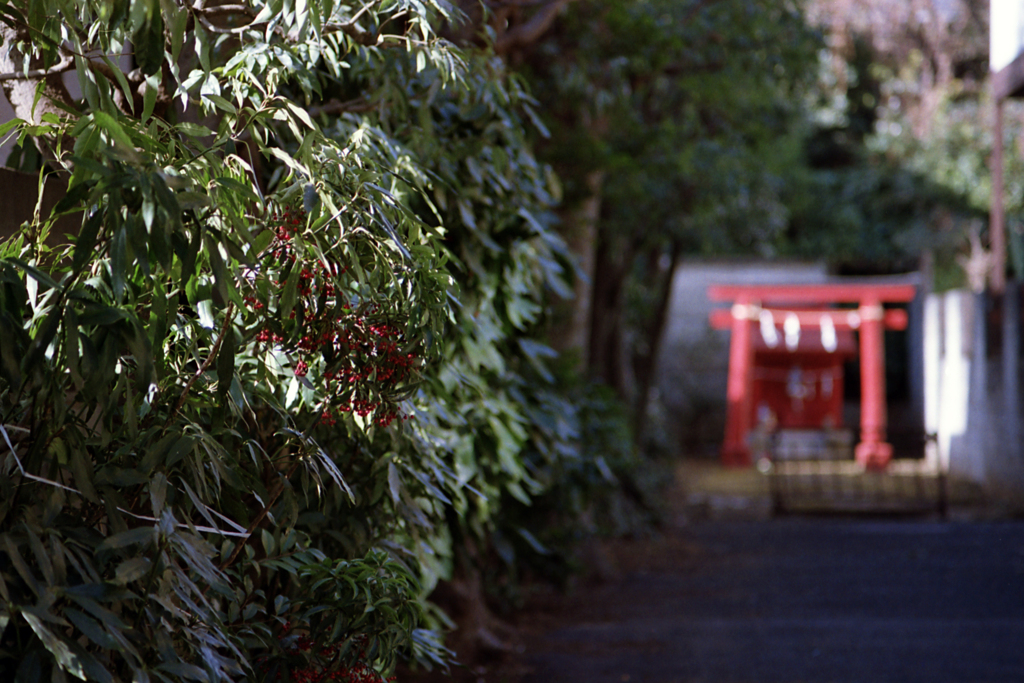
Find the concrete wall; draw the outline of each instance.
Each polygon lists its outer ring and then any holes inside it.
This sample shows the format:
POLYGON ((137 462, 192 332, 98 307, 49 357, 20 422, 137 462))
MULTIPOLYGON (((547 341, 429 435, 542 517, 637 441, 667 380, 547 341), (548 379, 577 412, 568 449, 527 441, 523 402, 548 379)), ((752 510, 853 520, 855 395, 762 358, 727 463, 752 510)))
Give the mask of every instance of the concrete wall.
POLYGON ((925 305, 925 409, 926 429, 933 438, 928 450, 929 459, 955 477, 966 479, 982 485, 992 494, 1016 505, 1024 501, 1024 448, 1021 443, 1021 423, 1024 419, 1020 398, 1021 375, 1020 352, 1021 318, 1019 284, 1011 281, 1001 305, 995 304, 987 295, 958 290, 929 296, 925 305), (998 328, 989 327, 987 321, 993 311, 1001 322, 998 328))

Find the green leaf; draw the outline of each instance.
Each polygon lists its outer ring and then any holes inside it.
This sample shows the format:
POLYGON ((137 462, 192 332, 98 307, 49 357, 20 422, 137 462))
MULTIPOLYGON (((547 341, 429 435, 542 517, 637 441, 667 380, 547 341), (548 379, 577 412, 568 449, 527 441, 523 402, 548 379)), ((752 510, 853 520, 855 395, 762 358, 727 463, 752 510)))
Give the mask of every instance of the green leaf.
POLYGON ((94 304, 87 307, 78 318, 80 326, 110 326, 117 322, 127 319, 128 315, 124 310, 112 306, 98 305, 94 304))
POLYGON ((106 465, 96 473, 95 482, 96 486, 111 485, 120 488, 135 486, 144 484, 148 481, 148 477, 142 472, 133 468, 123 468, 110 465, 106 465))
POLYGON ((89 194, 95 185, 95 181, 85 181, 77 183, 70 188, 65 195, 58 201, 53 210, 54 215, 63 213, 73 209, 79 209, 79 205, 89 194))
POLYGON ((93 484, 93 470, 91 465, 87 464, 86 460, 86 456, 81 447, 76 446, 71 449, 70 458, 70 463, 75 485, 85 498, 89 501, 96 504, 101 503, 93 484))
MULTIPOLYGON (((84 265, 97 255, 95 249, 97 240, 102 223, 103 215, 100 211, 93 211, 84 221, 76 242, 73 259, 73 268, 75 272, 80 271, 84 265)), ((85 182, 78 186, 83 188, 85 182)))
POLYGON ((208 73, 212 70, 211 59, 211 41, 208 33, 201 23, 197 22, 194 27, 195 46, 195 50, 200 62, 203 72, 208 73))
POLYGON ((147 544, 153 541, 155 536, 155 531, 154 527, 148 526, 139 527, 115 534, 104 539, 101 543, 97 545, 97 551, 115 549, 138 544, 147 544))
POLYGON ((273 535, 268 529, 261 529, 261 539, 264 550, 267 557, 272 557, 276 551, 276 543, 273 535))
POLYGON ((161 69, 164 53, 164 23, 159 0, 136 0, 137 4, 144 4, 145 18, 132 35, 132 41, 135 51, 135 60, 144 75, 148 76, 156 74, 161 69))
POLYGON ((393 461, 388 461, 388 472, 387 476, 390 495, 394 503, 399 503, 401 496, 401 479, 398 470, 393 461))
POLYGON ((141 578, 147 573, 152 565, 151 559, 144 557, 136 557, 124 561, 119 564, 115 572, 115 583, 121 585, 125 585, 141 578))
POLYGON ((221 110, 230 114, 235 115, 237 114, 237 108, 222 96, 210 93, 204 93, 202 97, 211 101, 221 110))
POLYGON ((9 535, 5 534, 3 538, 4 542, 4 548, 11 562, 20 576, 36 595, 42 595, 41 588, 38 582, 21 555, 16 545, 9 535))
POLYGON ((108 72, 113 74, 117 82, 132 113, 134 113, 134 98, 133 93, 125 75, 120 68, 116 65, 104 54, 102 57, 108 68, 108 72))
POLYGON ((90 640, 97 645, 105 649, 115 650, 119 649, 119 642, 104 630, 100 624, 96 620, 81 612, 72 608, 64 608, 63 615, 90 640))
POLYGON ((110 252, 110 268, 114 294, 117 301, 121 302, 125 287, 128 264, 128 244, 127 225, 123 223, 115 227, 110 252))
POLYGON ((174 15, 171 31, 171 47, 170 51, 171 59, 171 63, 178 63, 179 54, 183 45, 185 32, 191 14, 188 12, 178 10, 174 15))
POLYGON ((25 123, 22 119, 14 118, 0 125, 0 137, 4 136, 10 131, 17 126, 25 123))
POLYGON ((208 235, 206 240, 207 250, 206 252, 209 259, 214 278, 213 283, 214 289, 220 299, 219 304, 222 305, 226 304, 229 299, 229 291, 233 290, 233 281, 229 275, 228 270, 219 249, 219 245, 212 235, 208 235))
POLYGON ((191 452, 197 441, 197 439, 191 436, 181 436, 170 449, 165 460, 165 467, 170 468, 177 464, 184 456, 191 452))
POLYGON ((300 120, 305 126, 311 130, 317 130, 317 128, 309 116, 308 112, 302 108, 297 106, 289 100, 284 100, 285 105, 292 116, 300 120))
POLYGON ((113 141, 122 148, 122 151, 131 151, 134 155, 134 146, 131 140, 122 127, 113 117, 105 112, 97 110, 92 113, 93 119, 98 126, 110 135, 113 141))
POLYGON ((243 183, 234 178, 223 176, 214 179, 214 182, 232 192, 242 195, 241 198, 258 206, 262 205, 262 201, 249 184, 243 183))
POLYGON ((208 128, 199 124, 188 122, 177 123, 175 127, 177 130, 191 137, 204 137, 213 135, 215 133, 208 128))
POLYGON ((176 194, 175 196, 180 207, 184 211, 194 210, 204 208, 211 205, 211 200, 209 196, 202 193, 191 191, 184 191, 176 194))
MULTIPOLYGON (((163 512, 168 482, 166 476, 161 472, 155 472, 149 483, 149 489, 153 514, 155 517, 159 518, 163 512)), ((173 438, 173 434, 165 438, 173 438)))
POLYGON ((59 327, 60 320, 63 316, 63 309, 59 306, 54 306, 48 313, 32 341, 22 362, 22 372, 28 374, 39 369, 38 365, 41 361, 45 352, 55 337, 59 327))
POLYGON ((65 640, 48 629, 40 618, 24 609, 21 614, 46 648, 54 657, 58 666, 84 681, 88 680, 83 662, 71 649, 69 645, 65 640))
POLYGON ((215 322, 213 310, 213 303, 211 299, 203 299, 196 304, 197 313, 200 321, 200 325, 207 329, 215 329, 215 322))
POLYGON ((60 289, 60 285, 47 274, 36 267, 16 258, 10 258, 9 261, 25 271, 34 279, 52 289, 60 289))
POLYGON ((300 265, 296 263, 293 266, 286 281, 279 301, 280 314, 283 319, 288 319, 294 307, 297 296, 297 286, 301 270, 300 265))

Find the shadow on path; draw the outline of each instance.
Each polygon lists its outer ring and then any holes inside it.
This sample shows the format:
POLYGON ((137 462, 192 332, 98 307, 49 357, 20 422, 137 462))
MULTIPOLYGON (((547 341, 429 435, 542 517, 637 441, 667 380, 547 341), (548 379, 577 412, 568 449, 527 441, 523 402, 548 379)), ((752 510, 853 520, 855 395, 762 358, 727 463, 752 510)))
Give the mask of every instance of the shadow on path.
POLYGON ((455 680, 479 683, 1024 683, 1024 521, 978 521, 977 515, 953 515, 954 521, 920 518, 770 517, 770 503, 763 480, 748 473, 732 474, 711 469, 679 477, 692 485, 676 493, 674 522, 658 537, 610 542, 597 565, 603 580, 580 583, 568 596, 550 596, 519 615, 520 652, 458 674, 455 680))
POLYGON ((761 522, 715 521, 696 523, 675 533, 686 539, 688 549, 678 565, 628 571, 618 579, 573 596, 561 607, 564 624, 529 631, 525 644, 522 683, 667 683, 680 681, 847 682, 1024 681, 1024 523, 933 522, 824 519, 785 519, 761 522))

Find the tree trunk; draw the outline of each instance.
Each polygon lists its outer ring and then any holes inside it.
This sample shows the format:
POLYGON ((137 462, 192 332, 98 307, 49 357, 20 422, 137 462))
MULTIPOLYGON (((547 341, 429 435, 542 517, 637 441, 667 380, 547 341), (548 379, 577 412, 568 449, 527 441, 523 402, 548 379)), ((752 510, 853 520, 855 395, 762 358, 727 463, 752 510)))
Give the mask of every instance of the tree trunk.
POLYGON ((593 171, 586 176, 586 183, 590 194, 580 205, 564 217, 562 234, 577 262, 577 274, 574 280, 574 299, 558 307, 559 311, 550 334, 550 340, 553 347, 560 352, 576 353, 578 357, 578 369, 582 371, 587 367, 593 287, 595 276, 595 260, 601 202, 601 195, 604 171, 593 171))
POLYGON ((446 639, 446 646, 454 652, 458 661, 469 667, 484 658, 496 656, 508 652, 515 637, 514 629, 494 615, 487 604, 476 545, 467 538, 454 544, 454 571, 451 579, 438 584, 429 599, 444 611, 456 626, 446 639))
MULTIPOLYGON (((670 248, 668 263, 665 268, 656 267, 658 281, 655 285, 658 291, 654 316, 646 332, 647 343, 645 348, 634 356, 634 374, 637 388, 633 419, 634 439, 637 446, 642 446, 647 426, 648 409, 666 324, 670 307, 674 275, 681 253, 681 244, 674 240, 670 248)), ((659 261, 661 254, 659 249, 658 253, 659 261)))
POLYGON ((625 369, 623 341, 623 315, 626 281, 636 248, 633 242, 623 244, 600 238, 595 254, 594 275, 592 287, 593 301, 591 309, 588 363, 591 377, 606 383, 625 401, 629 401, 629 390, 625 369))

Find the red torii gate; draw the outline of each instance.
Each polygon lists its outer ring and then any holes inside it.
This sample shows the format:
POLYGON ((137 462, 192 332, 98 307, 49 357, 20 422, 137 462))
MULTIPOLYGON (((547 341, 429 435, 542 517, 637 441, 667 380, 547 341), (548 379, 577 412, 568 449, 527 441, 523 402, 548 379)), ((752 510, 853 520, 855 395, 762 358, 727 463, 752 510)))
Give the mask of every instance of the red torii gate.
POLYGON ((885 367, 883 329, 905 329, 907 325, 906 311, 899 309, 884 310, 883 304, 910 302, 915 296, 915 286, 911 284, 826 283, 806 285, 713 285, 707 289, 711 301, 733 301, 732 310, 720 309, 711 312, 711 324, 718 329, 731 329, 727 400, 726 432, 721 454, 723 465, 735 467, 751 466, 751 455, 748 437, 753 425, 754 334, 766 310, 778 322, 795 318, 803 328, 820 328, 824 319, 837 330, 858 330, 860 339, 861 383, 862 402, 860 442, 855 447, 855 460, 867 468, 880 469, 885 467, 892 457, 892 446, 886 440, 886 412, 885 367), (857 303, 856 310, 830 307, 842 303, 857 303), (786 310, 784 306, 795 306, 798 310, 786 310))

